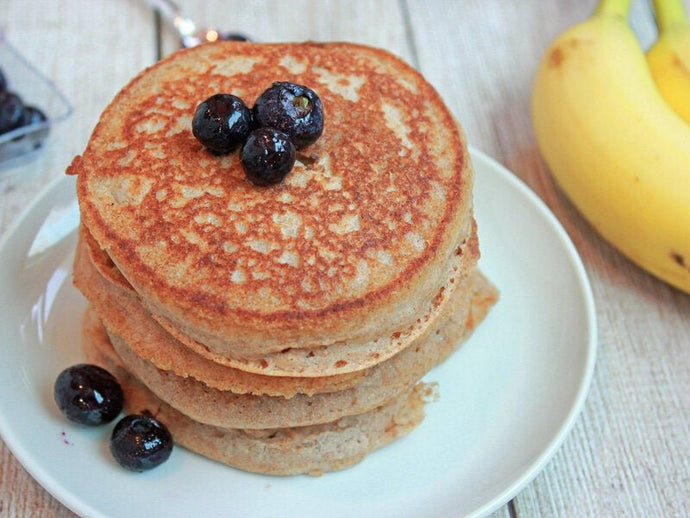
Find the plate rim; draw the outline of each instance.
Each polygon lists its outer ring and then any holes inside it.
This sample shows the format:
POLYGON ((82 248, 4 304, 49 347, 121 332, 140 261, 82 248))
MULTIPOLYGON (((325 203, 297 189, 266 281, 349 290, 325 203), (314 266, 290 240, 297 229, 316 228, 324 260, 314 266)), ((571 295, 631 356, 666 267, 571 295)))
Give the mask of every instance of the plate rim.
POLYGON ((499 496, 479 509, 470 516, 477 517, 491 513, 507 503, 536 478, 551 460, 569 435, 582 412, 588 396, 594 374, 598 349, 598 325, 595 300, 587 272, 581 257, 568 233, 560 221, 542 199, 520 178, 499 162, 480 150, 469 146, 474 164, 480 161, 499 172, 503 178, 529 200, 532 204, 549 223, 559 236, 561 244, 565 247, 575 273, 583 300, 586 320, 588 327, 584 375, 580 382, 575 400, 557 433, 542 452, 529 466, 522 475, 499 496))

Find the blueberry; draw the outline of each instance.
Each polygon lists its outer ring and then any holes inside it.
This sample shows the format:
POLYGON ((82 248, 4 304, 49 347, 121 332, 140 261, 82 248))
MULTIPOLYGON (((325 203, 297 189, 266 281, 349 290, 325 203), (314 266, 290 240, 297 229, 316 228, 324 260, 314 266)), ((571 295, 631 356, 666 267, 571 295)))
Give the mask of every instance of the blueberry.
POLYGON ((275 128, 287 134, 297 149, 301 149, 315 142, 323 133, 324 118, 322 102, 317 94, 307 87, 288 82, 275 82, 272 86, 262 93, 256 101, 252 110, 255 123, 258 127, 270 127, 275 128))
POLYGON ((7 81, 4 73, 1 67, 0 69, 0 92, 3 92, 7 90, 7 81))
POLYGON ((229 153, 245 140, 251 129, 252 119, 251 112, 241 99, 231 94, 215 94, 199 104, 195 112, 192 123, 192 130, 194 135, 207 149, 216 154, 224 154, 229 153))
MULTIPOLYGON (((20 127, 30 126, 47 122, 47 117, 40 109, 30 105, 25 105, 24 109, 24 113, 20 127)), ((30 138, 34 148, 39 148, 50 132, 50 126, 44 123, 43 126, 28 133, 15 138, 14 141, 22 139, 30 138)))
POLYGON ((24 111, 21 126, 31 125, 41 123, 47 121, 47 117, 43 111, 36 107, 31 105, 24 105, 24 111))
POLYGON ((295 147, 286 134, 273 128, 260 128, 255 130, 250 134, 241 150, 240 159, 243 168, 248 178, 256 185, 264 186, 280 182, 290 171, 294 165, 296 157, 295 147))
POLYGON ((54 385, 54 399, 61 412, 71 421, 90 426, 97 426, 110 422, 121 412, 123 405, 123 392, 117 380, 106 370, 95 365, 85 364, 78 364, 63 370, 58 376, 54 385))
POLYGON ((123 417, 115 426, 112 433, 110 443, 110 451, 118 463, 123 467, 130 470, 140 472, 154 468, 166 461, 172 452, 173 444, 172 435, 164 424, 157 420, 149 414, 136 414, 123 417))
POLYGON ((20 126, 23 120, 24 114, 24 105, 21 98, 16 94, 8 91, 0 92, 0 133, 8 132, 20 126))

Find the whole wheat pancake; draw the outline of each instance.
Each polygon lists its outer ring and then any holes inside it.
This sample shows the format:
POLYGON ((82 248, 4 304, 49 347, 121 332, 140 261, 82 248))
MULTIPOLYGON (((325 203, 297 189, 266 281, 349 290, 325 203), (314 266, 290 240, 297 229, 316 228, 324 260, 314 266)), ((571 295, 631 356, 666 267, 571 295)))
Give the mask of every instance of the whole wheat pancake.
MULTIPOLYGON (((416 320, 444 304, 454 286, 448 284, 458 267, 455 252, 470 232, 472 172, 464 137, 436 91, 413 69, 385 51, 351 44, 255 44, 224 42, 178 52, 143 72, 118 94, 102 116, 83 155, 75 159, 68 172, 79 175, 77 189, 83 222, 150 310, 162 322, 221 357, 255 360, 286 350, 317 350, 324 346, 370 346, 368 363, 375 363, 380 352, 391 355, 407 346, 433 318, 416 320), (262 189, 246 181, 236 153, 220 157, 209 154, 191 134, 191 117, 197 104, 212 94, 226 92, 241 96, 249 106, 273 81, 291 81, 309 86, 321 96, 325 114, 324 132, 281 184, 262 189), (400 337, 416 325, 405 341, 400 337)), ((363 368, 346 357, 326 370, 363 368)), ((302 359, 296 358, 291 372, 302 359)))
POLYGON ((106 265, 92 262, 103 256, 92 257, 88 252, 88 233, 82 233, 77 247, 74 268, 74 282, 92 304, 111 332, 122 337, 137 356, 152 363, 159 369, 173 372, 176 376, 196 378, 213 388, 231 391, 238 394, 247 394, 292 397, 297 393, 309 395, 343 390, 354 386, 388 364, 397 365, 394 370, 408 370, 401 359, 408 355, 410 350, 425 343, 422 339, 442 330, 444 334, 454 335, 460 332, 443 330, 451 320, 456 327, 461 324, 470 302, 473 316, 466 326, 468 333, 480 321, 497 298, 497 292, 478 270, 473 270, 470 283, 453 293, 451 302, 441 315, 420 339, 393 357, 370 368, 350 373, 306 378, 270 376, 255 374, 214 362, 198 355, 166 333, 145 311, 134 292, 121 285, 108 282, 113 273, 106 265))
POLYGON ((467 338, 495 300, 497 292, 479 272, 472 275, 472 286, 456 291, 444 314, 427 334, 392 358, 364 371, 359 377, 335 376, 332 381, 328 378, 281 378, 252 375, 208 361, 179 346, 149 319, 133 297, 121 297, 99 279, 95 268, 87 261, 83 261, 87 254, 77 252, 80 257, 75 266, 75 281, 92 303, 94 310, 91 318, 103 320, 112 343, 125 366, 153 392, 173 407, 197 421, 218 426, 237 428, 261 428, 295 426, 328 422, 346 415, 362 413, 372 409, 411 387, 435 365, 442 361, 467 338), (265 396, 267 390, 277 397, 265 396), (247 392, 247 381, 253 391, 247 392), (303 385, 311 391, 303 393, 303 385))
POLYGON ((487 284, 482 284, 473 291, 472 305, 465 303, 445 321, 445 325, 424 339, 420 345, 407 348, 390 360, 370 369, 367 376, 352 387, 335 392, 321 393, 312 396, 298 394, 289 399, 248 394, 239 395, 232 392, 215 389, 191 377, 181 378, 168 371, 162 370, 136 356, 121 338, 109 332, 111 342, 126 368, 156 395, 177 410, 198 422, 224 427, 250 429, 301 426, 330 422, 345 416, 367 412, 408 391, 433 367, 444 360, 466 340, 492 302, 487 284))
MULTIPOLYGON (((138 333, 139 339, 129 340, 139 343, 146 343, 148 351, 144 356, 149 358, 158 357, 158 367, 169 370, 169 358, 181 359, 191 357, 187 365, 197 365, 196 373, 211 362, 218 365, 211 371, 216 371, 225 366, 256 374, 281 377, 278 383, 267 382, 273 387, 278 386, 284 396, 290 396, 290 387, 301 387, 304 393, 343 389, 343 383, 353 383, 361 372, 394 356, 398 348, 378 348, 379 339, 369 344, 341 344, 313 349, 290 349, 255 360, 229 358, 216 354, 204 345, 191 339, 167 323, 145 311, 140 305, 144 304, 104 251, 100 249, 86 227, 82 226, 79 234, 83 243, 79 245, 75 262, 75 282, 93 301, 110 293, 128 307, 119 320, 118 334, 128 336, 123 328, 128 328, 131 333, 138 333), (152 347, 149 337, 152 333, 156 336, 166 335, 165 341, 176 341, 175 354, 165 356, 165 348, 152 347), (92 266, 100 273, 101 279, 93 279, 92 266), (151 316, 166 332, 149 322, 151 316), (185 344, 190 351, 181 350, 180 344, 185 344), (92 264, 79 266, 78 263, 87 261, 92 264), (307 376, 317 378, 313 381, 306 381, 307 376), (200 356, 207 360, 199 364, 200 356), (136 314, 139 323, 133 323, 136 314), (95 284, 99 285, 98 290, 92 288, 95 284), (286 378, 291 378, 288 383, 284 382, 286 378), (114 290, 109 288, 107 281, 114 290)), ((455 295, 456 289, 467 289, 470 275, 474 268, 479 254, 476 235, 476 228, 471 219, 472 227, 470 236, 456 251, 455 258, 457 265, 454 275, 445 285, 443 304, 438 298, 432 302, 432 312, 420 315, 415 324, 397 335, 393 344, 405 344, 407 349, 428 335, 435 322, 449 306, 458 306, 457 299, 454 305, 450 302, 452 298, 469 299, 469 291, 455 295)), ((257 393, 256 388, 243 389, 236 386, 233 391, 257 393)), ((109 308, 113 302, 105 301, 104 308, 109 308)), ((256 377, 249 376, 251 386, 256 377)), ((178 375, 187 375, 178 368, 178 375)), ((248 379, 244 373, 239 379, 248 379)))
POLYGON ((223 428, 198 423, 161 401, 122 366, 102 327, 92 327, 87 319, 83 328, 82 344, 87 361, 101 365, 115 375, 122 387, 125 397, 125 410, 129 413, 149 412, 168 427, 176 443, 204 456, 243 470, 275 475, 290 475, 304 473, 319 475, 324 472, 343 469, 358 463, 371 452, 410 432, 423 420, 425 402, 433 396, 433 386, 421 383, 408 392, 367 413, 342 418, 327 424, 301 427, 255 430, 223 428))

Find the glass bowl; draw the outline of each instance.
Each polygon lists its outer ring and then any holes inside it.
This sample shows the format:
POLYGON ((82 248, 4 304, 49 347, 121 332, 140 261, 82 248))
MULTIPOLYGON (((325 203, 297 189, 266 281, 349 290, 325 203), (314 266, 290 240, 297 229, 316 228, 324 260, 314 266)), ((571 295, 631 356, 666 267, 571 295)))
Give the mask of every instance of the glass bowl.
POLYGON ((37 107, 46 116, 46 120, 19 127, 5 133, 0 134, 0 166, 11 160, 24 155, 34 154, 41 150, 54 125, 68 118, 72 112, 72 106, 64 95, 53 83, 26 60, 7 40, 4 33, 0 29, 0 64, 7 83, 7 90, 16 94, 22 99, 24 105, 37 107))

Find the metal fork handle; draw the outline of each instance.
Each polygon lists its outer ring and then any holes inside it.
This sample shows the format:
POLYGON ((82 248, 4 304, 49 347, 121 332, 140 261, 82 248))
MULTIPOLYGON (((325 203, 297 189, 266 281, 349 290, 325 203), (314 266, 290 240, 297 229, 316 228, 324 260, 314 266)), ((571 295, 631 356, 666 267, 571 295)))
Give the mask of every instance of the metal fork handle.
POLYGON ((191 19, 171 0, 146 0, 150 7, 158 10, 161 14, 179 33, 182 38, 188 37, 194 35, 196 32, 196 23, 191 19))

